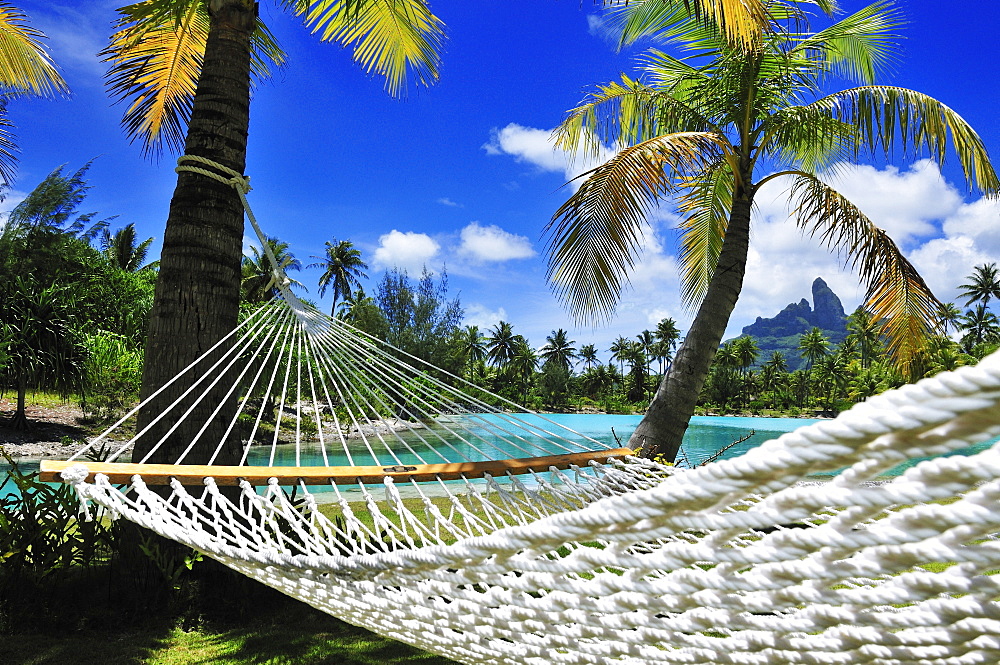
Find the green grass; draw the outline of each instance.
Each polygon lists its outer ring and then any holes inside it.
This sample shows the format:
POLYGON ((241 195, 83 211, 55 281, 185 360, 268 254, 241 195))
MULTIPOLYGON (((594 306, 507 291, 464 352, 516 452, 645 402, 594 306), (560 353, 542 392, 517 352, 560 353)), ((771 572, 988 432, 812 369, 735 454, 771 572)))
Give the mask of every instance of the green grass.
POLYGON ((266 618, 239 627, 211 628, 201 627, 188 631, 174 625, 131 630, 127 632, 82 632, 65 635, 33 634, 8 635, 0 639, 0 663, 28 665, 198 665, 381 665, 385 663, 423 665, 450 665, 453 661, 377 635, 329 617, 321 616, 305 619, 296 612, 293 616, 266 618))

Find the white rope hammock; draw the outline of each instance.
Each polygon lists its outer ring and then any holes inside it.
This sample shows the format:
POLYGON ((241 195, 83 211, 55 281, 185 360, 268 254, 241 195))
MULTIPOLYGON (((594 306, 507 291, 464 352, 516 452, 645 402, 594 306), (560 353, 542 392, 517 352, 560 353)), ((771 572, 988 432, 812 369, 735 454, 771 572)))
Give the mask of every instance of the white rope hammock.
POLYGON ((346 621, 465 663, 571 663, 972 665, 1000 663, 1000 446, 942 458, 1000 434, 1000 356, 872 398, 833 420, 801 428, 734 458, 687 470, 674 470, 576 434, 426 365, 298 302, 277 273, 275 281, 283 296, 245 318, 238 329, 176 379, 187 392, 157 409, 161 420, 133 433, 131 413, 90 445, 111 454, 106 462, 43 463, 43 473, 73 483, 82 500, 201 551, 250 576, 346 621), (181 431, 192 443, 172 460, 182 466, 215 437, 212 459, 237 448, 238 467, 124 465, 131 445, 152 431, 171 446, 181 431), (891 479, 882 475, 904 461, 933 456, 891 479), (166 490, 147 487, 147 482, 170 482, 166 490), (826 483, 815 474, 840 471, 826 483), (181 480, 202 485, 190 491, 181 480))

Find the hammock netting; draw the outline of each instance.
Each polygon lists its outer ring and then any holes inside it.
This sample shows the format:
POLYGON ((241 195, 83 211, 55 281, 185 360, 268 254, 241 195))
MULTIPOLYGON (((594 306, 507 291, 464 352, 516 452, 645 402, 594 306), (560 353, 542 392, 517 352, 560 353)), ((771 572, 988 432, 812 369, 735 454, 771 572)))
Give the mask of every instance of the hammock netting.
POLYGON ((67 463, 43 462, 43 473, 74 485, 86 510, 129 519, 343 620, 465 663, 562 663, 994 665, 1000 660, 1000 446, 989 442, 1000 434, 1000 356, 871 398, 834 419, 798 429, 733 458, 683 470, 634 457, 621 446, 577 434, 390 347, 299 302, 276 274, 280 297, 245 317, 237 330, 67 463), (898 475, 886 475, 902 463, 927 457, 898 475))

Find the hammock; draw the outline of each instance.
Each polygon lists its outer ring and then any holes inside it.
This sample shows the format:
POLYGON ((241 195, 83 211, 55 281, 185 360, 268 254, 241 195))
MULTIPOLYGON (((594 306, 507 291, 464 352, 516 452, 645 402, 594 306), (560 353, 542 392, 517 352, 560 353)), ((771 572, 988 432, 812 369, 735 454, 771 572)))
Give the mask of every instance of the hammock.
POLYGON ((280 297, 244 318, 239 328, 175 379, 139 406, 69 462, 42 462, 43 477, 72 483, 84 504, 124 517, 348 622, 465 663, 878 664, 962 665, 1000 662, 1000 446, 986 442, 1000 434, 1000 356, 872 398, 834 419, 796 430, 738 457, 684 470, 636 458, 627 449, 573 432, 386 345, 299 302, 276 271, 280 297), (174 465, 147 464, 149 456, 175 450, 174 465), (902 463, 929 457, 897 476, 884 475, 902 463), (132 422, 141 408, 159 415, 132 422))

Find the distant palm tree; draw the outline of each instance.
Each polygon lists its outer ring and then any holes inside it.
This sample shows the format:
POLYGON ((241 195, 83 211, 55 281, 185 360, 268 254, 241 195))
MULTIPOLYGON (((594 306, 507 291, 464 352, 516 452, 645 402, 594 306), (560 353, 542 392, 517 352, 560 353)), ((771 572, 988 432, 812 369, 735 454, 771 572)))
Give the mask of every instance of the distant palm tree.
POLYGON ((541 349, 540 356, 547 362, 554 362, 569 370, 572 363, 571 361, 577 357, 576 349, 573 345, 575 341, 567 339, 569 333, 561 328, 552 332, 552 335, 546 337, 547 342, 541 349))
POLYGON ((967 331, 962 340, 966 352, 971 352, 974 348, 983 342, 996 338, 1000 332, 1000 319, 986 308, 985 304, 980 303, 972 310, 967 311, 960 319, 961 329, 967 331))
POLYGON ((331 316, 336 312, 338 300, 342 297, 348 297, 351 293, 353 288, 360 286, 360 278, 367 278, 367 274, 363 271, 369 267, 362 259, 360 250, 354 247, 351 241, 343 240, 338 242, 335 238, 333 242, 325 242, 325 255, 322 257, 314 256, 310 258, 320 259, 317 263, 309 264, 308 268, 318 267, 325 269, 318 282, 319 290, 319 296, 323 297, 328 287, 332 288, 333 298, 331 309, 331 316))
POLYGON ((367 296, 363 288, 359 287, 356 291, 346 295, 344 299, 341 303, 337 317, 349 323, 356 323, 358 320, 358 314, 361 309, 365 307, 376 307, 375 301, 371 298, 367 296))
POLYGON ((818 327, 813 327, 810 331, 800 336, 799 347, 801 351, 801 357, 806 358, 809 362, 809 369, 812 369, 817 359, 827 355, 829 348, 829 341, 818 327))
POLYGON ((611 354, 611 361, 619 361, 619 369, 621 374, 624 375, 624 362, 631 348, 631 341, 627 338, 623 336, 617 337, 609 348, 611 354))
POLYGON ((874 356, 881 343, 880 338, 880 325, 868 311, 863 308, 859 308, 848 317, 847 327, 850 332, 845 342, 855 344, 860 356, 863 369, 869 367, 874 356))
POLYGON ((592 369, 594 365, 598 363, 597 352, 595 345, 591 344, 581 346, 579 356, 586 370, 592 369))
MULTIPOLYGON (((647 329, 642 331, 637 337, 637 338, 648 361, 651 362, 653 358, 652 347, 655 341, 655 337, 653 332, 647 329)), ((647 364, 647 370, 649 369, 647 364)))
POLYGON ((130 223, 113 234, 107 229, 103 229, 101 243, 102 252, 111 264, 127 272, 138 272, 143 270, 154 269, 158 265, 158 261, 145 263, 149 247, 155 239, 151 237, 141 242, 137 242, 137 237, 134 223, 130 223))
POLYGON ((992 297, 1000 299, 1000 280, 996 262, 975 267, 973 273, 968 276, 968 283, 960 285, 959 289, 965 289, 958 296, 967 298, 965 305, 969 305, 975 302, 980 302, 986 307, 992 297))
POLYGON ((515 334, 512 339, 512 346, 513 354, 506 368, 514 378, 520 382, 523 396, 526 402, 538 363, 538 356, 525 337, 515 334))
POLYGON ((459 338, 462 352, 466 360, 466 367, 467 375, 470 380, 474 379, 475 368, 481 366, 486 358, 486 346, 487 338, 480 333, 478 326, 470 325, 461 330, 459 338))
POLYGON ((733 347, 737 360, 737 367, 745 374, 750 367, 756 362, 760 352, 755 340, 749 336, 742 336, 733 341, 733 347))
MULTIPOLYGON (((272 299, 278 294, 274 282, 275 276, 269 259, 265 251, 251 245, 252 256, 244 256, 242 263, 242 275, 241 290, 246 301, 253 303, 262 303, 272 299)), ((301 270, 301 263, 288 250, 289 244, 269 235, 266 241, 280 268, 286 273, 301 270)), ((300 288, 306 288, 299 282, 290 278, 291 285, 300 288)))
POLYGON ((501 371, 505 369, 514 357, 516 352, 516 337, 521 337, 513 333, 511 322, 499 321, 491 330, 487 342, 487 356, 490 362, 501 371))
POLYGON ((953 303, 942 303, 937 310, 935 315, 942 329, 945 336, 948 336, 949 328, 957 330, 957 324, 962 315, 961 310, 953 303))

